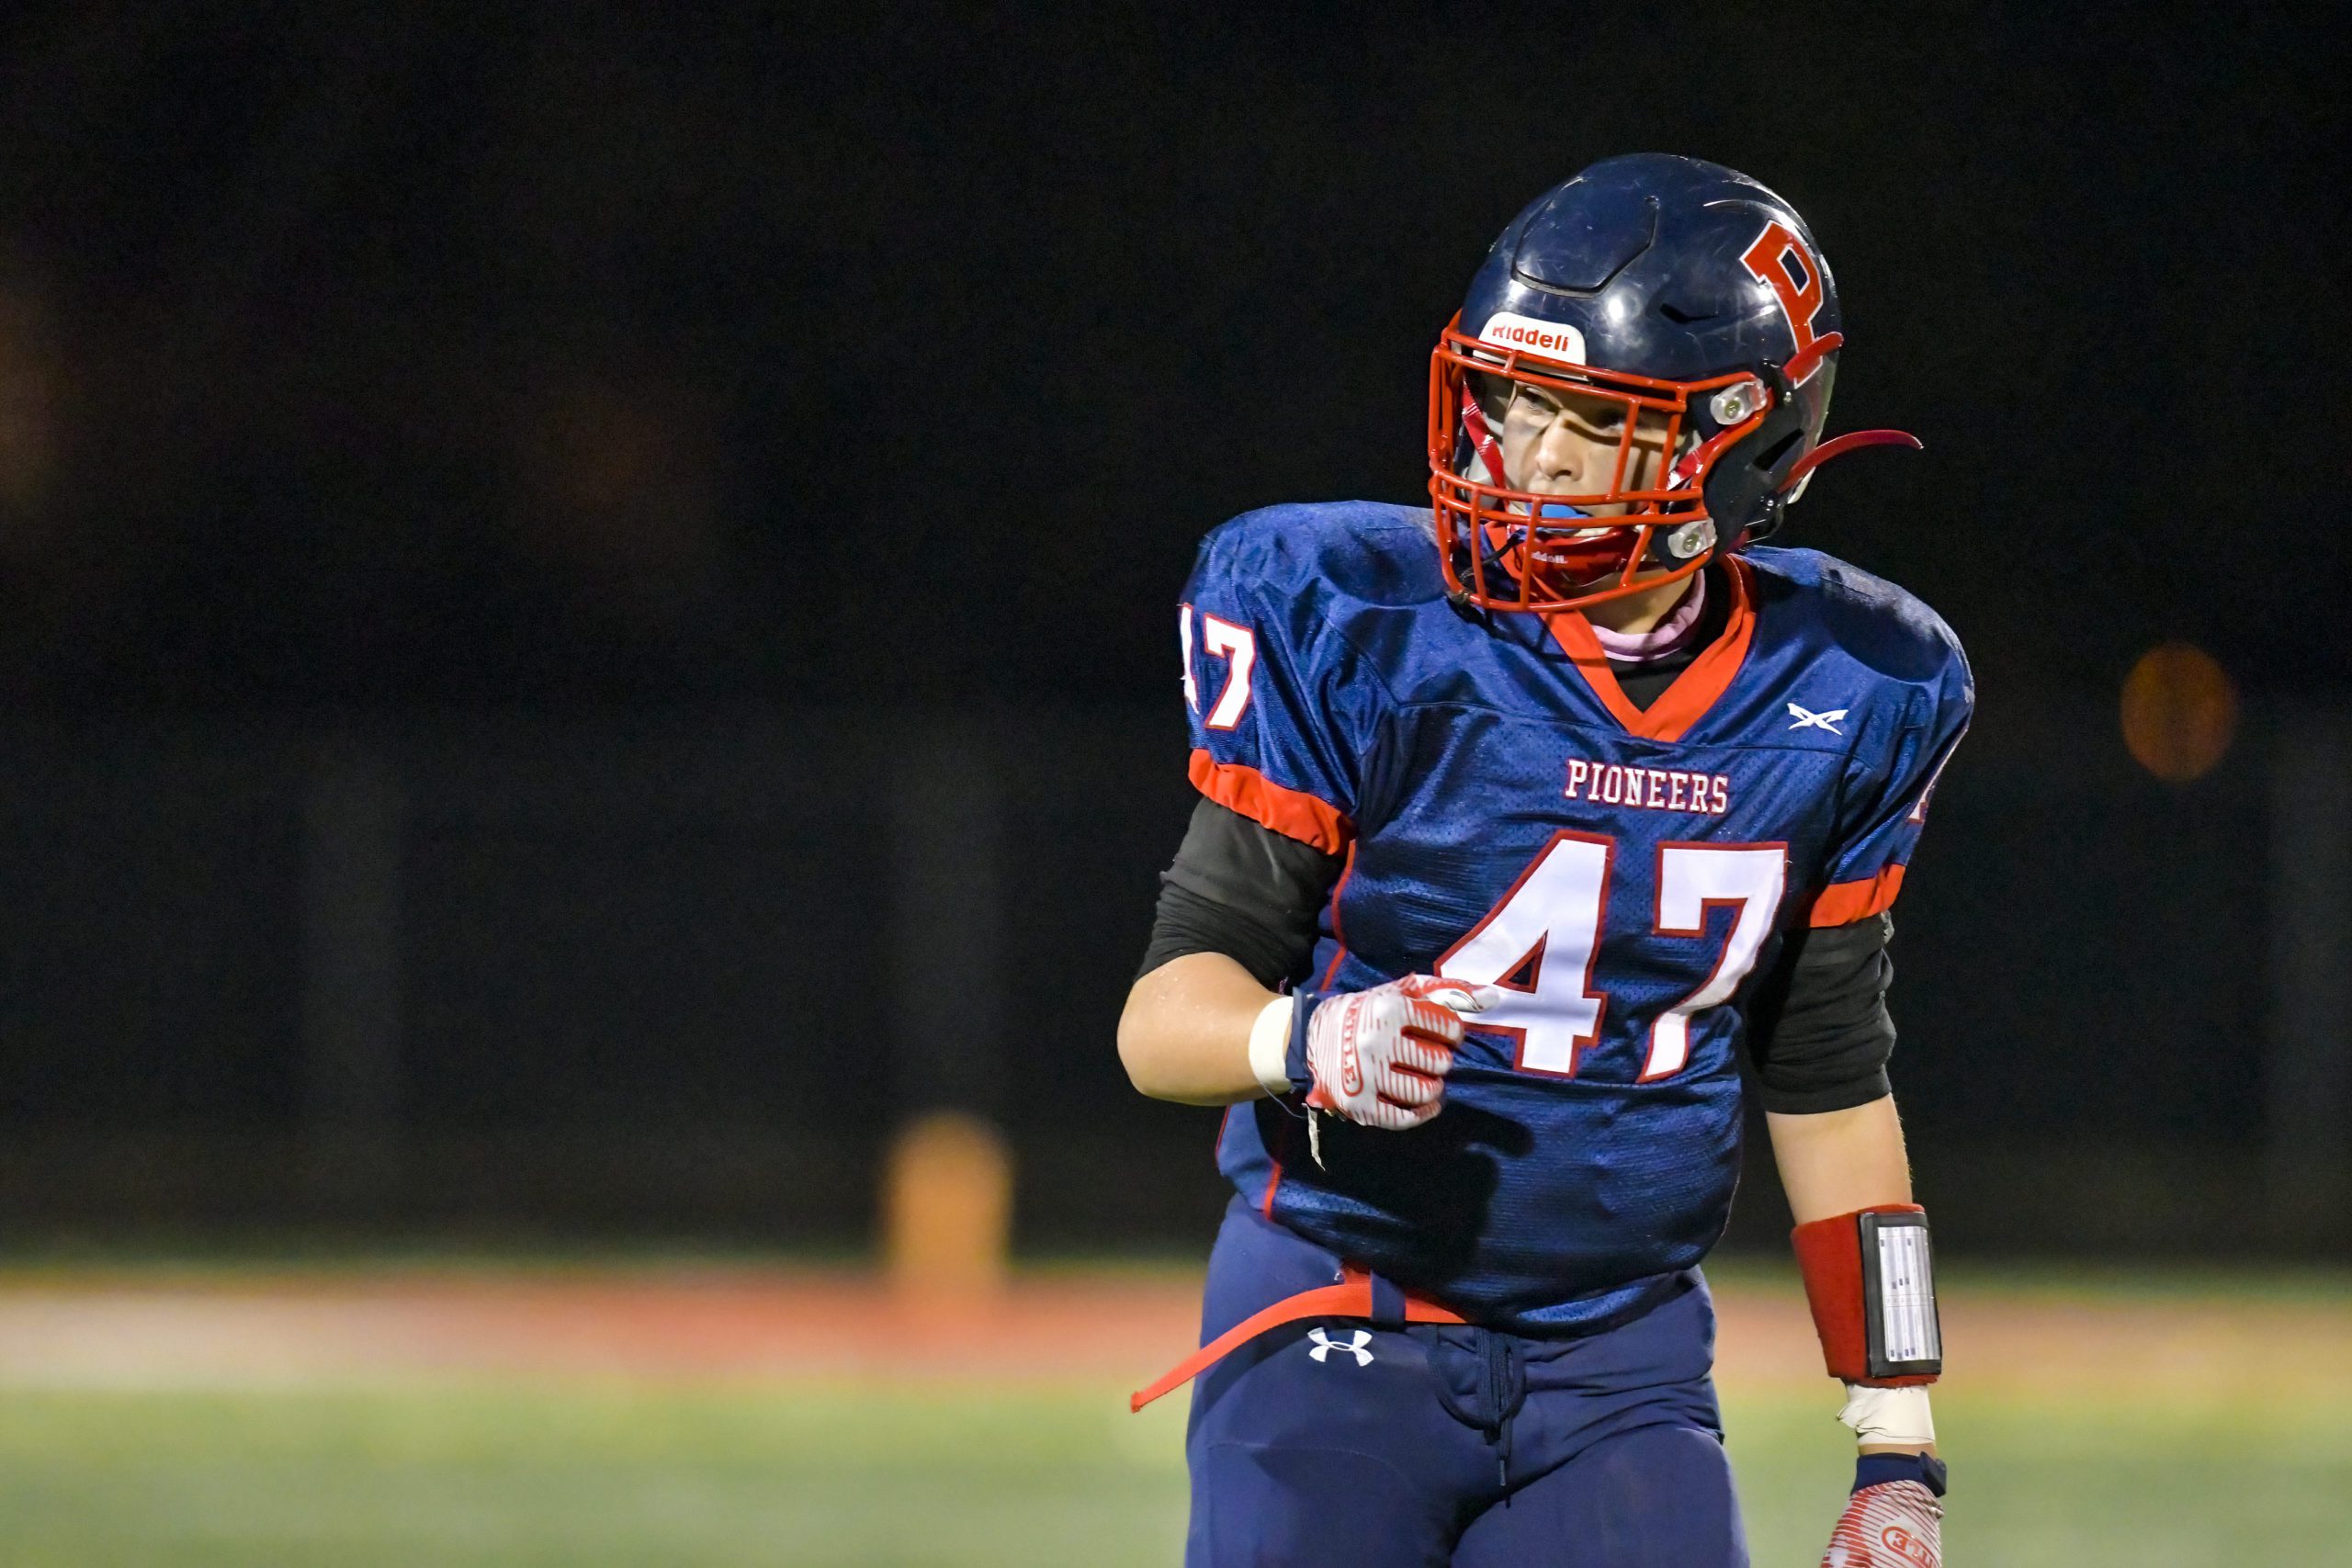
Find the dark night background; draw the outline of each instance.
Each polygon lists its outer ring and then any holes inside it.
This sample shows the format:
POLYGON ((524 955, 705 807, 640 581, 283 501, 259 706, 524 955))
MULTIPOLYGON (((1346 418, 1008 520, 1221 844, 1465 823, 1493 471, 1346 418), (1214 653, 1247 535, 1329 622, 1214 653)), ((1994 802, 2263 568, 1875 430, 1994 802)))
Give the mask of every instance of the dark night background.
MULTIPOLYGON (((18 6, 0 26, 0 686, 19 809, 0 840, 11 1066, 0 1071, 14 1215, 61 1213, 54 1171, 108 1168, 74 1223, 313 1215, 279 1193, 271 1141, 301 1124, 319 1011, 301 922, 318 737, 344 737, 400 782, 400 1084, 374 1102, 485 1190, 546 1146, 544 1189, 588 1191, 614 1138, 682 1167, 712 1137, 740 1164, 576 1206, 594 1219, 827 1233, 852 1224, 893 1104, 881 982, 845 1042, 777 1045, 776 1021, 818 976, 891 945, 890 811, 874 785, 914 736, 980 714, 1005 775, 1004 1057, 970 1089, 1013 1129, 1046 1232, 1102 1235, 1122 1202, 1195 1235, 1199 1199, 1068 1198, 1103 1145, 1201 1152, 1209 1123, 1128 1094, 1108 1033, 1185 807, 1170 610, 1201 532, 1268 501, 1418 494, 1427 352, 1488 241, 1531 196, 1599 156, 1642 148, 1698 153, 1758 176, 1806 214, 1837 274, 1849 335, 1831 428, 1909 428, 1927 452, 1852 459, 1814 487, 1791 532, 1920 592, 1968 642, 1983 713, 1904 905, 1905 1090, 1931 1191, 1979 1183, 1962 1151, 2017 1138, 2103 1149, 2091 1186, 2220 1233, 2280 1093, 2260 1069, 2278 850, 2265 739, 2346 690, 2344 92, 2316 14, 2030 10, 1301 9, 841 7, 662 16, 645 6, 18 6), (2113 702, 2135 658, 2175 638, 2214 652, 2248 695, 2241 745, 2209 780, 2160 786, 2123 758, 2113 702), (147 1177, 120 1176, 122 1149, 165 1150, 147 1177)), ((346 1212, 434 1219, 559 1213, 537 1189, 476 1202, 397 1174, 346 1212)), ((1980 1194, 2033 1190, 2029 1173, 1984 1167, 1980 1194)))

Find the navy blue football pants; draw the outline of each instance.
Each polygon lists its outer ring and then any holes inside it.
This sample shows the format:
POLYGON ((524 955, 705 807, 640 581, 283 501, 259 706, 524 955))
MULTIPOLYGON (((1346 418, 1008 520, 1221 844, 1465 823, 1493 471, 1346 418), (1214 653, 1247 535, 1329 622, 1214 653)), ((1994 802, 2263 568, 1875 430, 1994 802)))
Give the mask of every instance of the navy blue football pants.
MULTIPOLYGON (((1684 1290, 1630 1323, 1577 1340, 1541 1340, 1472 1327, 1317 1320, 1286 1325, 1244 1346, 1206 1371, 1194 1386, 1186 1448, 1193 1485, 1186 1568, 1734 1568, 1748 1562, 1711 1379, 1714 1317, 1706 1286, 1694 1269, 1684 1290)), ((1267 1305, 1339 1278, 1339 1259, 1237 1201, 1229 1208, 1210 1263, 1203 1342, 1267 1305)))

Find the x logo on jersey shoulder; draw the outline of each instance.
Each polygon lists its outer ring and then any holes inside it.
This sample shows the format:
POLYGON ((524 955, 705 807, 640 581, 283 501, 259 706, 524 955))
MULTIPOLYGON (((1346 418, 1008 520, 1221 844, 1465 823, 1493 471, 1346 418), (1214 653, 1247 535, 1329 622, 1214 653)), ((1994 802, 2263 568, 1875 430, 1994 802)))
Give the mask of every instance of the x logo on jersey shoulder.
POLYGON ((1816 712, 1809 710, 1793 702, 1787 704, 1787 710, 1796 720, 1789 727, 1792 730, 1811 728, 1820 728, 1833 734, 1843 735, 1838 728, 1838 723, 1846 717, 1849 710, 1844 708, 1816 712))

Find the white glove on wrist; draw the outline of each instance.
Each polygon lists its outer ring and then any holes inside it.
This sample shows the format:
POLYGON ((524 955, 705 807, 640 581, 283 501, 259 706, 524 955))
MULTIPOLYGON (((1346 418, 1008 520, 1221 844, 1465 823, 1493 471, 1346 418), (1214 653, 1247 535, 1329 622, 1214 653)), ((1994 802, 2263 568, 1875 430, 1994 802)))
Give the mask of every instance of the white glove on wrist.
POLYGON ((1942 1510, 1930 1488, 1913 1480, 1871 1485, 1852 1494, 1822 1561, 1821 1568, 1941 1568, 1940 1524, 1942 1510))
POLYGON ((1425 976, 1410 976, 1369 989, 1324 998, 1307 1019, 1306 1056, 1314 1082, 1306 1099, 1307 1106, 1366 1126, 1396 1131, 1417 1127, 1434 1118, 1442 1108, 1443 1083, 1464 1033, 1463 1015, 1481 1012, 1499 998, 1497 988, 1425 976))

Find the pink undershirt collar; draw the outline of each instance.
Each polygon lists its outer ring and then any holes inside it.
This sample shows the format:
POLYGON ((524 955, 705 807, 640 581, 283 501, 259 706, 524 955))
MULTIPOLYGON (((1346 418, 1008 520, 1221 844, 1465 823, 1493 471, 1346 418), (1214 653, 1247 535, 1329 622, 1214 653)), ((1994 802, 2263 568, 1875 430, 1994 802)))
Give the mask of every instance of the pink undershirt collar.
POLYGON ((1634 664, 1648 662, 1680 650, 1691 640, 1699 626, 1706 598, 1705 572, 1693 573, 1690 587, 1673 611, 1648 631, 1624 634, 1589 621, 1595 638, 1611 663, 1634 664))

